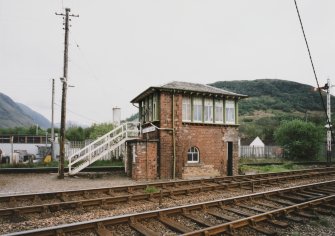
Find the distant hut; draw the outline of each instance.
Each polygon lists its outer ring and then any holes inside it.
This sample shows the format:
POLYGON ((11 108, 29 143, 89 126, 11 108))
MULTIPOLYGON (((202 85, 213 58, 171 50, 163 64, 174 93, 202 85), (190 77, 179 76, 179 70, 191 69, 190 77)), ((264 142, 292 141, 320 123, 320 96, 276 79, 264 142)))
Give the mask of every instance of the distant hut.
POLYGON ((251 143, 249 146, 252 148, 252 156, 257 157, 264 157, 264 153, 265 145, 261 139, 257 136, 251 143))

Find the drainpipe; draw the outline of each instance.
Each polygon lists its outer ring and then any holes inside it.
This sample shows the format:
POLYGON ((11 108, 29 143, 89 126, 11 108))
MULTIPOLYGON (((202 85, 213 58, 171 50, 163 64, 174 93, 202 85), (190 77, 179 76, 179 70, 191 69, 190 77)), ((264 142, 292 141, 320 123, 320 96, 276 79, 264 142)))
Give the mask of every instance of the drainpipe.
POLYGON ((172 136, 173 140, 173 179, 175 179, 176 175, 176 152, 175 135, 175 113, 174 92, 172 95, 172 126, 173 138, 172 136))

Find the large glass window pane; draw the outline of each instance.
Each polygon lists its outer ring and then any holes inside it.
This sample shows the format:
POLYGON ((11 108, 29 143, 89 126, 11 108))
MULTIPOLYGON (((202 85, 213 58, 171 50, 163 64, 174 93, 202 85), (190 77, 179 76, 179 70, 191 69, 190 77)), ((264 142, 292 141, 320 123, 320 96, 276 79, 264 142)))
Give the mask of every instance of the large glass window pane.
POLYGON ((193 122, 202 122, 203 109, 202 104, 202 99, 200 98, 194 98, 193 101, 193 122))
POLYGON ((152 99, 151 95, 148 100, 148 114, 149 112, 148 116, 148 120, 151 121, 154 119, 152 118, 153 116, 152 100, 152 99))
POLYGON ((216 99, 215 102, 215 123, 223 123, 223 100, 219 99, 216 99))
POLYGON ((213 123, 213 100, 211 99, 205 99, 204 104, 204 122, 209 123, 213 123))
POLYGON ((188 97, 183 97, 182 102, 182 120, 185 121, 191 121, 191 99, 188 97))
POLYGON ((154 94, 153 97, 153 119, 154 121, 159 120, 158 117, 158 98, 157 94, 154 94))
POLYGON ((235 102, 230 100, 227 100, 226 103, 226 123, 229 124, 235 124, 235 102))

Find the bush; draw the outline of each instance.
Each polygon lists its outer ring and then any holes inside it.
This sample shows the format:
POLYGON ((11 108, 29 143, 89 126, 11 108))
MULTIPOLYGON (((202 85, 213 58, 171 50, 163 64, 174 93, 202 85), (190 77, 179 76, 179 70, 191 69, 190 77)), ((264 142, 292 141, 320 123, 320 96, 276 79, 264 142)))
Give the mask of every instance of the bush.
POLYGON ((310 122, 304 122, 300 120, 293 120, 291 121, 286 121, 282 122, 279 128, 275 132, 275 138, 276 142, 284 148, 287 154, 289 159, 294 160, 306 160, 315 159, 320 149, 323 138, 323 133, 322 128, 318 127, 310 122))

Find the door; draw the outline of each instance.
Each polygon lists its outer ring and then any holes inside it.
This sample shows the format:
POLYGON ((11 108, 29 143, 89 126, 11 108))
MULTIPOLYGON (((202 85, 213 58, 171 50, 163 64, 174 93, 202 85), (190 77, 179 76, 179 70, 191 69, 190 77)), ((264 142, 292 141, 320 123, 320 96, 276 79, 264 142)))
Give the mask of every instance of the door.
POLYGON ((228 142, 227 157, 227 176, 232 176, 233 174, 233 142, 228 142))

